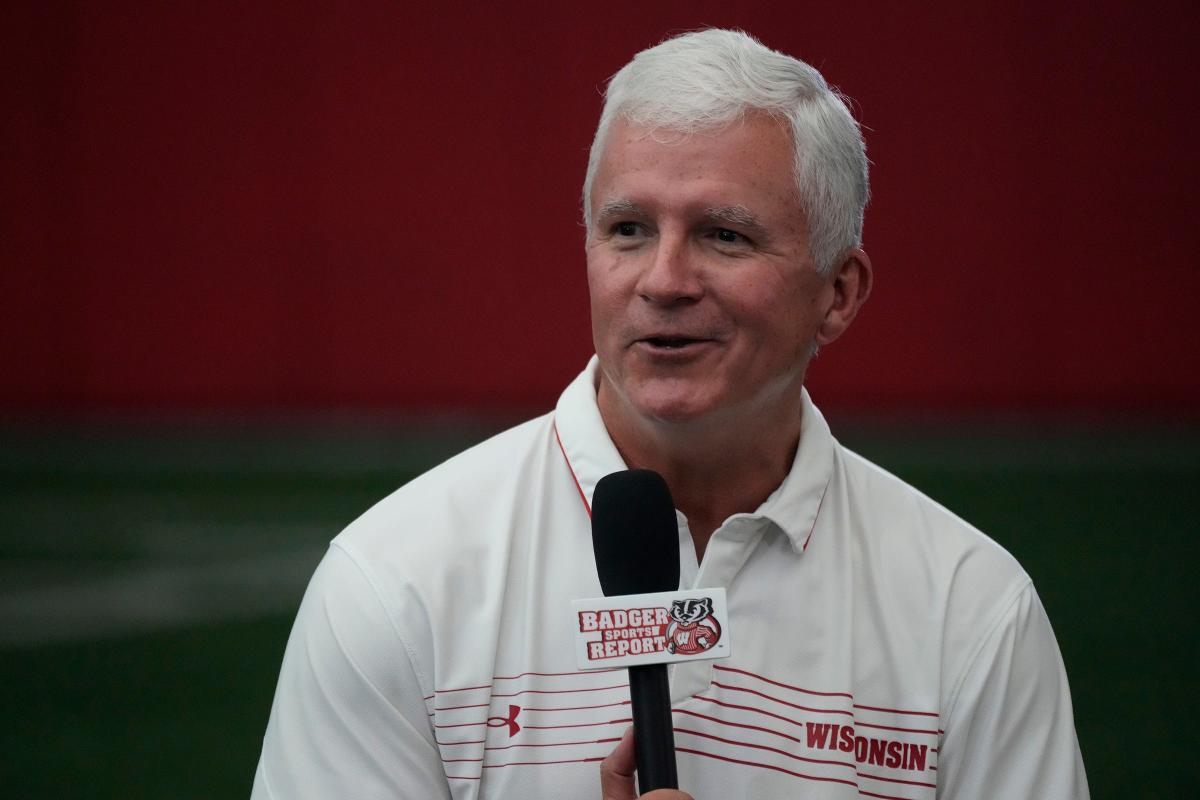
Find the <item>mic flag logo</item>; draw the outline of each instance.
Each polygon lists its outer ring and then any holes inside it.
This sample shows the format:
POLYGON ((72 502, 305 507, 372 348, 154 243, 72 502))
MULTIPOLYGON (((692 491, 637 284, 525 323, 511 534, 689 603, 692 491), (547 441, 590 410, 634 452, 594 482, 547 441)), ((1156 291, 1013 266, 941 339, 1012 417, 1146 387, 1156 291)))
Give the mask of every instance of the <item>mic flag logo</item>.
POLYGON ((670 613, 671 621, 666 633, 668 652, 693 655, 709 650, 720 640, 721 627, 712 614, 712 599, 708 597, 673 601, 670 613))
POLYGON ((573 601, 573 624, 576 646, 577 663, 580 669, 598 669, 729 657, 730 649, 725 589, 719 588, 608 597, 573 601))

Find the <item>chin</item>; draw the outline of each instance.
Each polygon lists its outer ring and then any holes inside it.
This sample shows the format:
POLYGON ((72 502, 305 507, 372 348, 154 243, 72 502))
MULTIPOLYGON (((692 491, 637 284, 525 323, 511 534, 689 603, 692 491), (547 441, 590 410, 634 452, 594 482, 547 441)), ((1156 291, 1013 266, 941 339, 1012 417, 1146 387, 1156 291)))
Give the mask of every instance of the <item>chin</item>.
POLYGON ((678 424, 692 422, 703 418, 716 410, 716 405, 702 393, 681 387, 676 387, 671 391, 645 391, 633 394, 630 398, 630 403, 641 417, 663 423, 678 424))

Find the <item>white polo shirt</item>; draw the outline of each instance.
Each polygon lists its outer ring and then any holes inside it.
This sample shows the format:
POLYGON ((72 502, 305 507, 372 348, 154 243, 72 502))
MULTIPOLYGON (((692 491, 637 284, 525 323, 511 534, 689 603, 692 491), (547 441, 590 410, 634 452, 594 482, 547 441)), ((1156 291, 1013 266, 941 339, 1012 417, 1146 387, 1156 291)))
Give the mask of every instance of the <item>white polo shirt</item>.
MULTIPOLYGON (((681 588, 727 588, 733 653, 727 660, 675 665, 671 678, 680 787, 700 800, 791 798, 977 798, 981 800, 1083 798, 1088 795, 1061 658, 1048 620, 1027 575, 1001 547, 928 498, 838 444, 806 393, 799 447, 789 476, 757 511, 732 516, 715 532, 699 565, 685 519, 680 515, 681 588)), ((630 723, 626 672, 579 672, 575 669, 570 600, 601 595, 591 546, 590 497, 599 478, 625 468, 595 406, 596 359, 564 392, 554 412, 496 436, 412 481, 368 511, 334 540, 305 595, 288 645, 254 784, 254 798, 581 799, 599 796, 598 766, 630 723)))

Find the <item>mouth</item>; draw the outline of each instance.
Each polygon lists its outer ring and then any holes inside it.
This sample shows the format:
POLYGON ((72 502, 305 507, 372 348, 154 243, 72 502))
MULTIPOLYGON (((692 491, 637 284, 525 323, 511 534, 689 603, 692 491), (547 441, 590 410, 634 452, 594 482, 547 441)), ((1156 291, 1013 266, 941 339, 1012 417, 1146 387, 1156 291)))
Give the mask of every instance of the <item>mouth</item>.
POLYGON ((671 350, 675 350, 682 349, 689 346, 703 343, 710 340, 704 339, 679 336, 652 336, 638 341, 648 344, 652 347, 671 350))
POLYGON ((717 340, 712 338, 665 333, 639 338, 632 343, 633 347, 644 355, 658 360, 665 359, 669 362, 673 363, 682 359, 691 360, 708 351, 717 340))

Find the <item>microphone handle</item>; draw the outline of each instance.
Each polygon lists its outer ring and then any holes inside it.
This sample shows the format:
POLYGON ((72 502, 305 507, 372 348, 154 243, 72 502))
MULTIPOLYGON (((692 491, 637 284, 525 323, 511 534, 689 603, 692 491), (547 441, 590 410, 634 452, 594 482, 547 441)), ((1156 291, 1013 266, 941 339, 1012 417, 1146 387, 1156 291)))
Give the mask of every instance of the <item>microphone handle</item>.
POLYGON ((666 664, 631 666, 628 670, 634 732, 638 790, 640 795, 661 788, 678 789, 669 683, 666 664))

